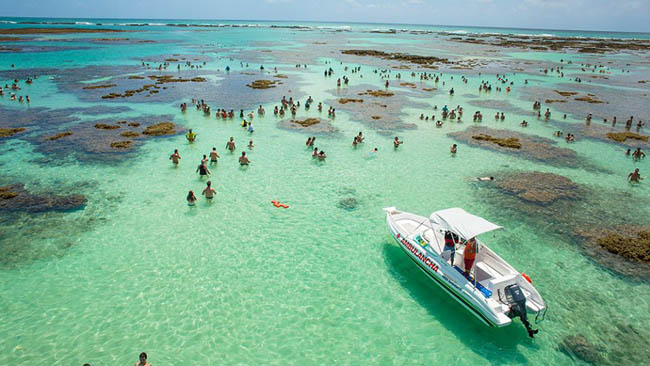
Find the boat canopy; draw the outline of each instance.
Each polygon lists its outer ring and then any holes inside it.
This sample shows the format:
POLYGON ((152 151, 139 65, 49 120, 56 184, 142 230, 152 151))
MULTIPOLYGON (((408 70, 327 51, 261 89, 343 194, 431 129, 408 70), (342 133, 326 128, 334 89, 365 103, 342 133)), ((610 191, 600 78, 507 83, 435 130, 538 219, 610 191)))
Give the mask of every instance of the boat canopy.
POLYGON ((471 214, 460 208, 450 208, 434 212, 430 216, 430 221, 444 229, 452 232, 460 236, 462 239, 467 240, 483 233, 503 228, 480 217, 471 214))

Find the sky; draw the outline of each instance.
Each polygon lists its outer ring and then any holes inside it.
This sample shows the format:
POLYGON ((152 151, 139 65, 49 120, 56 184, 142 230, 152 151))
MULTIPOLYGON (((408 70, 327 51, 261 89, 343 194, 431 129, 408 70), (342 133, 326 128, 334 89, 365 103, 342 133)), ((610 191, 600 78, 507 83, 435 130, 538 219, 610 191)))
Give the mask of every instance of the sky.
POLYGON ((17 0, 2 0, 1 17, 112 18, 183 19, 266 20, 358 22, 505 27, 522 28, 650 32, 650 0, 423 0, 197 0, 17 0))

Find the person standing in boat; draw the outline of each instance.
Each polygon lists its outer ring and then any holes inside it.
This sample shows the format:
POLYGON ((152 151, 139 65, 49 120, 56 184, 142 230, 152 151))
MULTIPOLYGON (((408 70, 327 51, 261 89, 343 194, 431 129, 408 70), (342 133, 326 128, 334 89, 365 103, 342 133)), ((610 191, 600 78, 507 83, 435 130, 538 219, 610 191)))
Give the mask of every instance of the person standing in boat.
POLYGON ((450 259, 450 265, 454 266, 455 248, 455 244, 458 240, 458 237, 450 231, 446 231, 444 238, 444 246, 442 256, 445 260, 450 259))
POLYGON ((470 278, 469 277, 470 272, 475 260, 476 254, 476 242, 475 238, 471 238, 466 242, 464 251, 463 256, 464 257, 465 273, 466 277, 470 278))

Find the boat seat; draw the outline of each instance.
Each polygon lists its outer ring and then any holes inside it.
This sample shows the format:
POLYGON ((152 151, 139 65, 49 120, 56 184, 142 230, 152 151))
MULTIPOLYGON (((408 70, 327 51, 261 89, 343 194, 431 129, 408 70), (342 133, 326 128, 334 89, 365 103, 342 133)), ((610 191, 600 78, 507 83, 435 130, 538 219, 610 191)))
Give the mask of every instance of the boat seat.
POLYGON ((494 293, 504 288, 508 285, 516 282, 516 275, 512 274, 502 276, 501 274, 499 277, 491 278, 480 281, 483 286, 494 293))
POLYGON ((500 273, 486 263, 484 262, 479 262, 475 264, 475 270, 477 278, 481 281, 491 278, 497 278, 502 276, 500 273))

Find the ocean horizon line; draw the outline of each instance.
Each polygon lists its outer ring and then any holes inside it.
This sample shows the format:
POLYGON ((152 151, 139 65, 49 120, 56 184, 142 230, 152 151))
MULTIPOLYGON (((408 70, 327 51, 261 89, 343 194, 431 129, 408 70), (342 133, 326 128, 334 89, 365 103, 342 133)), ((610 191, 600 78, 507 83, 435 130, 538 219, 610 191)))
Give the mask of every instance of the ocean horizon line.
POLYGON ((15 19, 32 19, 75 20, 121 20, 125 21, 130 20, 136 21, 140 20, 151 21, 178 21, 201 22, 252 22, 275 23, 302 23, 327 24, 377 25, 392 26, 418 26, 431 27, 454 28, 487 29, 537 31, 564 32, 601 33, 616 34, 642 34, 650 36, 650 32, 644 31, 628 31, 606 30, 584 29, 542 28, 514 27, 486 25, 465 25, 443 24, 409 23, 372 22, 354 21, 309 20, 252 19, 225 19, 203 18, 152 18, 98 17, 48 17, 26 16, 2 16, 0 19, 6 20, 15 19))

